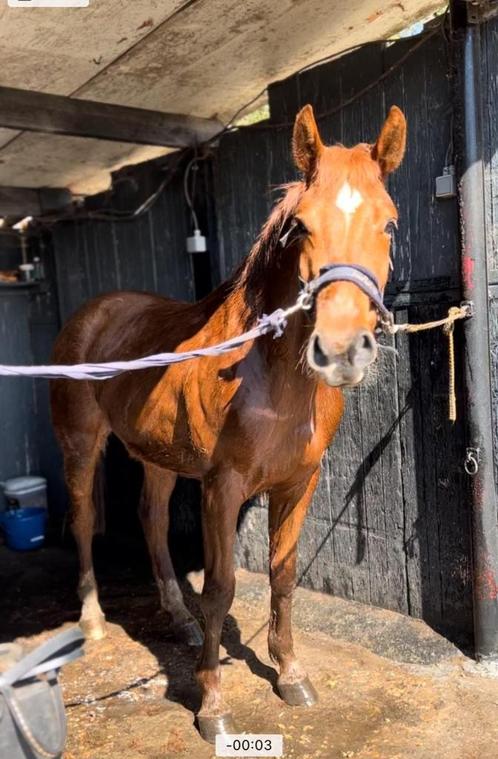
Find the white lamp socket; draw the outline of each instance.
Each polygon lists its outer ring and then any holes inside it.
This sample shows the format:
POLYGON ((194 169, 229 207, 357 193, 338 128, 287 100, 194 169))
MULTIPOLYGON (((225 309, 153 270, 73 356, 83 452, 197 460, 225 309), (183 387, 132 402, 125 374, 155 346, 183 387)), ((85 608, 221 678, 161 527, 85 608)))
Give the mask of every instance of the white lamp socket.
POLYGON ((201 233, 199 229, 194 229, 193 236, 187 237, 186 242, 186 248, 188 253, 193 254, 198 253, 202 253, 207 251, 206 239, 201 233))

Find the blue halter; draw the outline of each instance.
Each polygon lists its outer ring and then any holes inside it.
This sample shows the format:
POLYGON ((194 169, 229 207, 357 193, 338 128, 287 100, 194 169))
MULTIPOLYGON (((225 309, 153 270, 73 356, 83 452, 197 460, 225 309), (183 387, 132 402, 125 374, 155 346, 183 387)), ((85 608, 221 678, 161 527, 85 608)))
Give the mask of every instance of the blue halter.
MULTIPOLYGON (((387 330, 393 323, 393 316, 383 303, 383 293, 380 288, 376 277, 371 271, 361 265, 342 263, 332 263, 320 268, 319 275, 313 279, 304 283, 302 291, 303 298, 309 297, 309 309, 313 306, 316 297, 321 289, 333 282, 347 281, 355 285, 367 295, 377 310, 381 327, 387 330)), ((279 240, 281 246, 285 248, 289 243, 298 223, 294 219, 279 240)))
POLYGON ((366 294, 374 305, 380 316, 380 321, 383 326, 392 324, 393 318, 391 313, 384 304, 382 291, 374 274, 366 268, 360 265, 341 263, 333 263, 322 267, 317 277, 305 283, 302 293, 309 294, 312 299, 315 299, 320 290, 332 282, 342 282, 346 281, 354 284, 366 294))

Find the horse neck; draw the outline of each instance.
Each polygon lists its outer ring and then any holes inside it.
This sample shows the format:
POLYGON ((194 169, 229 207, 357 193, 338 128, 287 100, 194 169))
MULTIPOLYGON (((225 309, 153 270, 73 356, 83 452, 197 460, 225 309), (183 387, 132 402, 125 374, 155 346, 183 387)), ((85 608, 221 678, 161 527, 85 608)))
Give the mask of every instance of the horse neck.
MULTIPOLYGON (((229 320, 233 324, 235 319, 241 329, 251 329, 264 314, 270 314, 277 309, 289 307, 295 303, 299 293, 299 247, 297 243, 287 249, 261 252, 263 260, 249 259, 235 278, 232 294, 226 302, 233 318, 229 320)), ((316 390, 316 379, 307 372, 303 352, 311 329, 306 315, 301 311, 290 316, 282 336, 276 339, 270 334, 255 341, 255 348, 263 359, 275 385, 279 387, 285 386, 290 388, 290 392, 308 393, 311 399, 316 390)))

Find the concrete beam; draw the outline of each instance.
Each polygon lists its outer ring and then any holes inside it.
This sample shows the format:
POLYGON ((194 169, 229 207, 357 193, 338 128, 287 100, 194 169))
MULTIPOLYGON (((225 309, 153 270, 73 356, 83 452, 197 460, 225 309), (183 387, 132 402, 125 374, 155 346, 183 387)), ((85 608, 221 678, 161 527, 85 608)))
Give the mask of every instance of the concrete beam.
POLYGON ((93 138, 144 145, 182 148, 196 145, 210 139, 221 130, 222 126, 219 121, 187 115, 175 114, 85 100, 8 87, 0 87, 0 128, 93 138))

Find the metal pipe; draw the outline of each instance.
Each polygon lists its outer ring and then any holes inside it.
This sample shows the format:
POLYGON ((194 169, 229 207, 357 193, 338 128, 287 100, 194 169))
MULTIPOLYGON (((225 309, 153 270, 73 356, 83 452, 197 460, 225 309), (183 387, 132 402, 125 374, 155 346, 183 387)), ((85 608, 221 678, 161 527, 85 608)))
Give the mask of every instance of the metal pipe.
POLYGON ((460 185, 460 204, 462 239, 462 280, 464 297, 474 304, 474 316, 465 322, 465 362, 468 417, 468 443, 465 467, 470 479, 472 498, 472 532, 475 652, 477 660, 498 658, 498 535, 493 446, 489 328, 488 319, 488 287, 485 224, 483 150, 480 81, 480 26, 466 23, 464 35, 464 75, 463 80, 464 136, 465 143, 463 172, 460 185))

